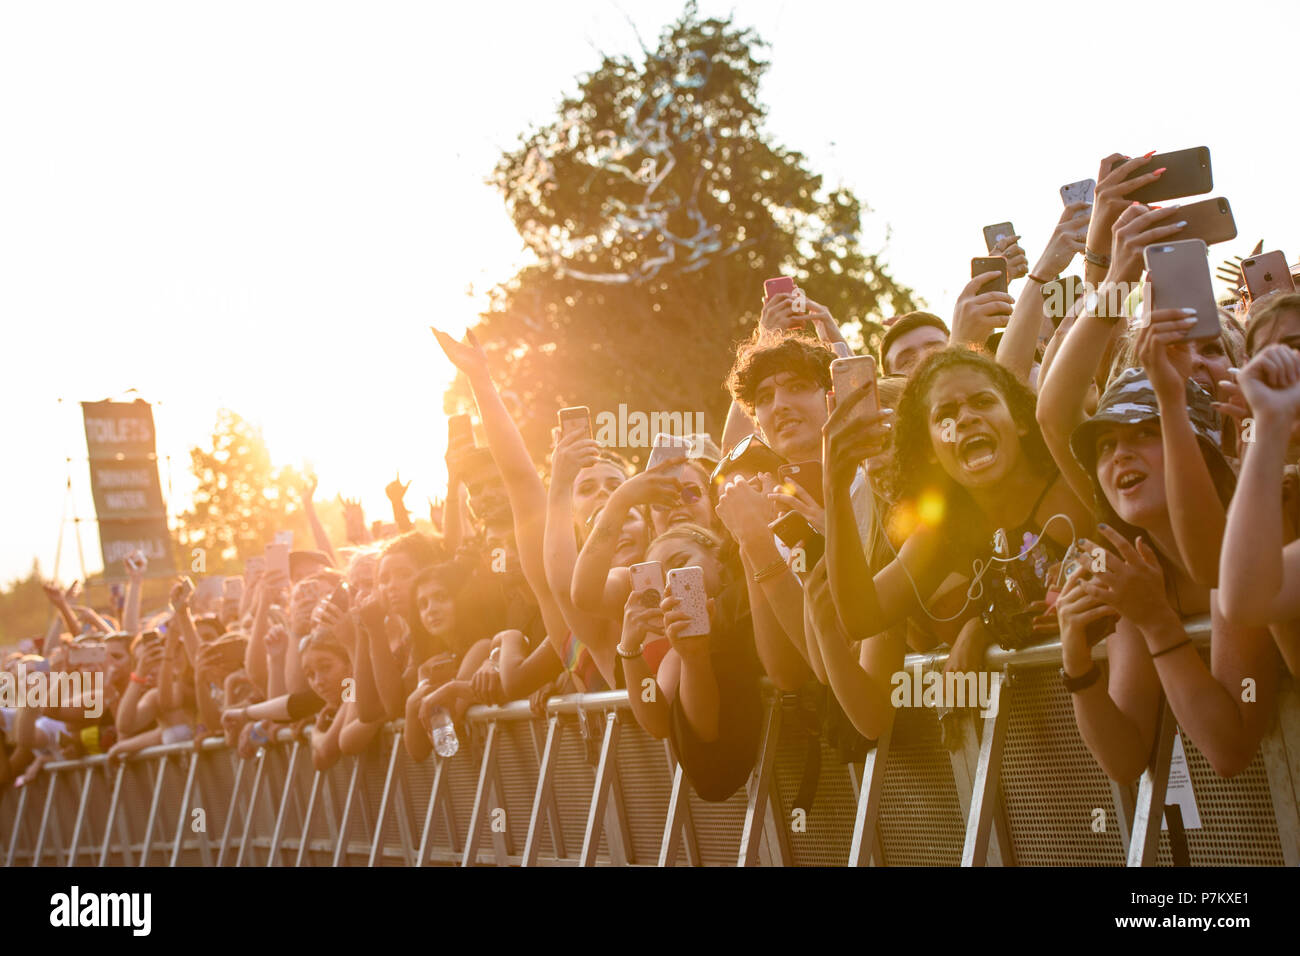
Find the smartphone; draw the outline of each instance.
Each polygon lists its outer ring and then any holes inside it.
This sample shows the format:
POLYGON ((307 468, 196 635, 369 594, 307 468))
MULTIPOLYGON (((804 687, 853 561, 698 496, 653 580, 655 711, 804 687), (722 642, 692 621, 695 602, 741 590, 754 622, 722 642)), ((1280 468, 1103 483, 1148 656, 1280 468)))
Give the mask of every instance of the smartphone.
POLYGON ((244 589, 244 582, 242 578, 232 576, 223 578, 221 588, 221 596, 223 600, 228 599, 235 601, 239 601, 242 597, 244 589))
POLYGON ((1126 195, 1126 200, 1149 204, 1182 197, 1202 194, 1211 191, 1213 184, 1209 147, 1197 147, 1166 153, 1157 154, 1128 176, 1130 180, 1160 168, 1165 168, 1166 172, 1157 180, 1126 195))
POLYGON ((1171 213, 1169 219, 1173 221, 1186 221, 1187 225, 1176 234, 1178 240, 1199 239, 1208 245, 1226 241, 1236 238, 1238 232, 1228 200, 1220 197, 1200 201, 1183 206, 1175 213, 1171 213))
POLYGON ((710 633, 710 628, 707 607, 707 598, 704 588, 704 577, 702 568, 695 566, 688 566, 667 571, 667 587, 673 596, 679 599, 681 609, 690 615, 690 623, 680 636, 702 636, 710 633))
POLYGON ((823 556, 825 549, 824 537, 813 528, 801 513, 790 511, 770 523, 769 527, 780 540, 790 549, 802 547, 805 556, 804 571, 810 571, 823 556))
POLYGON ((331 604, 343 611, 348 611, 350 604, 350 586, 347 581, 342 581, 334 590, 328 599, 331 604))
POLYGON ((1007 268, 1007 261, 1005 257, 998 256, 994 257, 979 257, 971 259, 971 278, 990 272, 1000 272, 1000 276, 990 279, 978 290, 977 294, 995 291, 1004 293, 1008 291, 1007 268))
POLYGON ((769 299, 780 293, 793 294, 795 287, 795 282, 793 278, 787 277, 779 277, 770 279, 764 281, 764 291, 765 299, 769 299))
POLYGON ((193 581, 187 576, 182 576, 179 583, 181 587, 181 594, 182 600, 188 599, 194 594, 195 588, 193 581))
POLYGON ((1015 235, 1014 227, 1010 221, 982 227, 987 249, 991 254, 1001 239, 1015 235))
POLYGON ((1252 299, 1258 299, 1272 292, 1291 293, 1295 291, 1295 285, 1284 253, 1280 251, 1272 251, 1242 260, 1241 269, 1247 289, 1252 299))
POLYGON ((1083 279, 1074 275, 1068 275, 1044 284, 1041 289, 1045 302, 1045 310, 1054 327, 1058 327, 1065 316, 1069 314, 1076 304, 1086 293, 1083 279))
POLYGON ((267 572, 272 573, 278 570, 282 571, 287 580, 289 575, 289 547, 281 542, 277 541, 267 546, 265 554, 267 572))
POLYGON ((264 555, 255 555, 248 558, 245 563, 245 571, 244 578, 249 579, 258 577, 265 572, 266 562, 264 555))
POLYGON ((1079 202, 1094 203, 1096 181, 1090 178, 1060 187, 1060 193, 1064 207, 1079 202))
POLYGON ((782 465, 777 471, 778 479, 781 483, 789 481, 798 485, 806 491, 816 501, 818 505, 824 507, 822 471, 822 462, 817 460, 782 465))
POLYGON ((853 353, 849 346, 846 342, 838 341, 831 344, 832 350, 838 358, 848 358, 852 357, 853 353))
POLYGON ((275 532, 273 539, 273 543, 285 545, 287 550, 292 550, 293 544, 294 534, 292 530, 283 530, 275 532))
POLYGON ((641 594, 640 600, 643 606, 658 606, 661 602, 665 585, 665 580, 662 565, 659 561, 650 561, 632 565, 628 568, 632 591, 641 594))
POLYGON ((125 559, 129 568, 134 571, 142 571, 148 566, 144 555, 141 550, 137 549, 129 554, 125 559))
POLYGON ((749 435, 737 442, 718 464, 711 476, 711 480, 715 483, 734 474, 742 474, 749 478, 763 472, 775 473, 785 461, 760 438, 756 435, 749 435))
POLYGON ((1191 308, 1196 310, 1197 322, 1184 337, 1190 339, 1217 337, 1220 333, 1220 321, 1213 289, 1206 244, 1198 239, 1155 243, 1144 248, 1144 262, 1149 274, 1152 301, 1149 306, 1152 310, 1171 308, 1191 308))
POLYGON ((448 439, 447 446, 449 450, 474 445, 474 439, 471 416, 467 414, 459 414, 448 417, 448 439))
POLYGON ((879 401, 876 389, 876 362, 873 356, 868 355, 832 360, 830 368, 833 386, 838 403, 864 387, 870 391, 856 403, 850 414, 851 420, 863 419, 879 411, 879 401))
POLYGON ((561 409, 558 413, 558 418, 561 436, 574 432, 581 432, 584 438, 591 438, 593 433, 591 423, 590 412, 588 406, 574 406, 561 409))
POLYGON ((688 456, 690 444, 686 439, 664 433, 657 433, 654 439, 651 451, 646 464, 646 470, 671 461, 684 461, 688 456))
POLYGON ((93 641, 79 641, 71 644, 68 649, 68 660, 70 667, 78 669, 85 667, 95 668, 104 666, 107 659, 107 646, 103 642, 93 641))

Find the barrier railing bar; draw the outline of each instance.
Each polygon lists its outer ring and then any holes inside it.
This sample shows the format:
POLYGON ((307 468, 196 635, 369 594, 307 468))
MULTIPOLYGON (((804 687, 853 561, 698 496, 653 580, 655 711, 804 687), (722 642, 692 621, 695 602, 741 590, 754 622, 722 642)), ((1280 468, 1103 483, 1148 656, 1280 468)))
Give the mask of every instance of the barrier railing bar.
POLYGON ((155 767, 154 787, 141 848, 140 867, 148 866, 166 773, 168 756, 165 754, 158 757, 155 767))
POLYGON ((189 806, 192 791, 195 783, 200 755, 197 751, 190 755, 182 797, 177 819, 176 831, 168 867, 176 867, 179 860, 185 833, 188 824, 189 806))
MULTIPOLYGON (((112 781, 110 800, 104 827, 104 836, 97 866, 102 867, 106 866, 116 820, 123 778, 126 768, 125 763, 118 763, 116 770, 116 774, 112 776, 112 781)), ((130 866, 129 845, 129 840, 123 838, 119 835, 120 842, 125 860, 125 865, 130 866)), ((106 774, 111 773, 110 768, 105 764, 106 774)))
POLYGON ((1152 866, 1156 863, 1174 740, 1178 728, 1167 702, 1162 696, 1156 730, 1155 753, 1151 763, 1143 773, 1138 788, 1132 834, 1128 848, 1127 866, 1152 866))
POLYGON ((1001 760, 1013 695, 1009 690, 1011 682, 1006 678, 991 680, 989 708, 994 714, 984 718, 979 760, 972 783, 970 805, 966 821, 966 830, 961 863, 963 867, 987 865, 990 838, 1000 789, 1001 760))
POLYGON ((279 851, 291 792, 296 784, 296 772, 301 742, 295 738, 289 756, 284 785, 276 814, 267 861, 267 867, 274 867, 278 864, 279 851))
POLYGON ((492 778, 491 767, 495 759, 495 744, 498 726, 497 721, 492 721, 487 724, 486 737, 478 775, 473 806, 471 812, 468 832, 461 864, 465 868, 476 862, 481 833, 483 814, 490 779, 492 778))
POLYGON ((394 734, 379 804, 373 828, 373 836, 367 863, 367 867, 375 867, 380 848, 383 843, 386 826, 386 817, 396 771, 399 753, 403 744, 401 734, 394 734))
POLYGON ((866 753, 861 779, 858 789, 855 817, 847 865, 851 867, 868 866, 877 854, 876 847, 877 825, 883 799, 884 770, 887 765, 893 730, 892 721, 878 739, 875 746, 866 753))
MULTIPOLYGON (((415 805, 410 788, 410 779, 405 761, 398 769, 398 786, 394 796, 395 811, 397 816, 399 838, 405 859, 405 866, 414 866, 415 846, 412 811, 415 805)), ((402 735, 398 735, 399 741, 402 735)))
MULTIPOLYGON (((609 794, 613 756, 620 733, 617 710, 610 710, 606 716, 605 727, 585 829, 579 864, 585 867, 595 866, 603 822, 609 794)), ((613 834, 607 842, 613 843, 613 834)))
POLYGON ((69 848, 66 866, 75 866, 76 857, 88 805, 93 778, 93 768, 89 766, 84 768, 81 791, 72 835, 69 848))
MULTIPOLYGON (((424 821, 418 854, 415 865, 422 868, 429 859, 429 848, 439 801, 445 772, 445 762, 441 757, 435 756, 434 776, 425 813, 424 821)), ((448 813, 448 827, 452 840, 454 840, 454 825, 448 813)))

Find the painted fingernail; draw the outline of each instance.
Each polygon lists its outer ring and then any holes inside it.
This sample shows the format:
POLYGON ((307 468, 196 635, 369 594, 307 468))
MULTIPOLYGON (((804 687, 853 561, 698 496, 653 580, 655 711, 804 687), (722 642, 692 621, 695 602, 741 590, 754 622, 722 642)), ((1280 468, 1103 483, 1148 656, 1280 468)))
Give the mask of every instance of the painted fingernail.
POLYGON ((1179 310, 1185 315, 1192 316, 1197 315, 1197 311, 1195 308, 1185 307, 1179 310))
POLYGON ((1175 228, 1181 228, 1186 227, 1188 223, 1184 220, 1179 222, 1175 224, 1175 228))
POLYGON ((1153 150, 1144 155, 1143 158, 1149 158, 1153 156, 1158 151, 1154 150, 1153 150))
POLYGON ((1168 168, 1163 167, 1154 171, 1154 176, 1159 176, 1163 174, 1168 168))
POLYGON ((1104 530, 1109 530, 1109 525, 1103 522, 1098 522, 1098 528, 1104 530))

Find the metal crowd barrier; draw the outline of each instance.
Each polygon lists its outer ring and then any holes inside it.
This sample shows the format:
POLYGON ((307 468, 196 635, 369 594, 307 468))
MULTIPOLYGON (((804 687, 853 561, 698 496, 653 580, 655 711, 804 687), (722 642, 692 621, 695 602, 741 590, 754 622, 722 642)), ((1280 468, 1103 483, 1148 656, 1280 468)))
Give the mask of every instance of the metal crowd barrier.
MULTIPOLYGON (((110 769, 104 756, 50 763, 32 785, 0 796, 0 860, 6 865, 270 866, 433 865, 1169 865, 1175 861, 1168 833, 1161 828, 1177 729, 1166 706, 1152 763, 1136 788, 1117 786, 1106 777, 1079 737, 1069 696, 1059 681, 1060 647, 1054 642, 1018 652, 991 651, 989 665, 1001 674, 996 711, 985 718, 964 710, 942 718, 930 708, 901 708, 893 726, 859 764, 846 764, 798 718, 796 697, 766 688, 760 752, 747 786, 724 803, 704 803, 692 791, 665 742, 652 739, 634 722, 625 691, 551 698, 542 721, 522 702, 469 710, 469 733, 456 757, 413 763, 403 749, 400 721, 385 727, 367 752, 318 773, 311 766, 309 741, 286 731, 250 761, 237 758, 219 739, 151 748, 110 769), (810 807, 793 806, 818 755, 821 766, 810 807)), ((1190 740, 1182 739, 1201 827, 1183 831, 1191 865, 1300 865, 1300 700, 1289 678, 1284 686, 1276 722, 1249 768, 1231 780, 1220 779, 1190 740)), ((942 670, 944 654, 909 655, 906 667, 942 670)), ((1209 642, 1207 621, 1187 627, 1202 649, 1209 642)))

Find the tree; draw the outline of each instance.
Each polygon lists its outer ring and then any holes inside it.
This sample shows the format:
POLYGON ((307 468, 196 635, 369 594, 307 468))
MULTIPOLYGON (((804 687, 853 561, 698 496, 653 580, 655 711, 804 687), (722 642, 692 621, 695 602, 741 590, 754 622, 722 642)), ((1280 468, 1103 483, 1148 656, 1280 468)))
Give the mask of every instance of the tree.
POLYGON ((210 450, 195 447, 191 451, 191 467, 198 481, 191 510, 181 517, 182 572, 186 570, 190 549, 204 550, 208 572, 239 570, 243 559, 260 553, 278 530, 294 530, 297 547, 310 547, 311 533, 299 504, 298 489, 302 478, 293 467, 274 467, 260 430, 232 411, 222 408, 218 413, 210 450))
MULTIPOLYGON (((499 384, 517 399, 524 436, 535 453, 546 450, 556 408, 585 403, 595 412, 626 403, 631 410, 704 412, 714 435, 719 438, 728 401, 723 384, 737 342, 751 333, 761 307, 762 280, 781 274, 794 276, 810 297, 828 306, 841 324, 879 330, 872 317, 913 308, 911 292, 891 279, 876 255, 862 251, 859 240, 864 204, 847 189, 825 190, 800 153, 775 143, 763 129, 766 112, 757 95, 768 64, 756 55, 764 44, 752 30, 735 28, 731 18, 700 20, 692 2, 640 62, 605 54, 597 70, 580 78, 578 94, 562 100, 555 121, 522 137, 520 146, 502 155, 491 180, 501 191, 518 232, 539 261, 496 289, 478 330, 499 384)), ((464 381, 457 381, 448 397, 448 408, 468 397, 464 381)))

